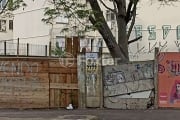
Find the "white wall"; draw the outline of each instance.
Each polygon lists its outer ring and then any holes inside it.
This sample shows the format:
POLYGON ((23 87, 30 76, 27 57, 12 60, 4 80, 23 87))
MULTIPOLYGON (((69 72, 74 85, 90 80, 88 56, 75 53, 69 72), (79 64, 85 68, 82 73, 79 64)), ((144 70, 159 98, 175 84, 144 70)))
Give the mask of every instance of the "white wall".
POLYGON ((23 9, 24 8, 21 8, 14 12, 14 31, 13 35, 14 39, 20 38, 20 43, 27 43, 36 44, 45 45, 49 44, 50 36, 50 32, 51 26, 48 25, 42 22, 41 20, 44 16, 44 8, 45 8, 47 4, 46 0, 35 0, 34 2, 31 0, 24 0, 25 2, 28 6, 23 9))
MULTIPOLYGON (((179 43, 176 36, 177 36, 177 30, 176 28, 179 24, 180 26, 180 15, 178 15, 178 13, 180 10, 180 3, 178 2, 174 3, 174 5, 171 4, 170 6, 168 5, 162 6, 164 5, 160 5, 160 3, 154 0, 152 3, 148 0, 141 0, 141 1, 138 6, 136 22, 135 25, 142 25, 142 36, 143 36, 142 40, 134 43, 130 45, 130 51, 134 56, 135 54, 135 59, 140 60, 149 59, 153 59, 154 57, 154 50, 153 46, 158 47, 159 47, 162 52, 164 51, 171 52, 178 52, 179 50, 180 49, 176 46, 175 42, 179 43), (150 35, 148 30, 147 27, 151 25, 155 25, 156 27, 155 34, 156 32, 156 39, 154 40, 148 40, 149 35, 150 35), (163 25, 171 25, 171 28, 165 39, 163 39, 163 28, 162 30, 163 25), (143 49, 139 52, 136 51, 138 51, 138 46, 140 51, 140 49, 143 49), (149 50, 152 50, 151 54, 150 52, 149 54, 149 50)), ((131 39, 135 38, 135 31, 133 31, 131 35, 131 39)))
MULTIPOLYGON (((177 38, 177 32, 176 28, 180 23, 180 15, 177 14, 180 10, 180 3, 178 2, 168 5, 161 5, 159 4, 161 3, 156 0, 140 0, 140 2, 138 3, 136 20, 135 25, 142 25, 142 34, 143 38, 137 42, 133 43, 129 45, 130 57, 131 60, 144 60, 153 59, 154 57, 154 49, 155 47, 159 47, 161 51, 174 52, 178 52, 180 48, 176 46, 180 43, 180 42, 177 38), (148 39, 149 35, 148 26, 149 26, 152 25, 156 26, 156 30, 155 31, 156 35, 156 39, 154 40, 150 40, 148 39), (171 25, 171 29, 167 35, 167 36, 164 40, 163 38, 163 31, 162 26, 164 25, 171 25)), ((135 32, 134 28, 131 34, 130 39, 131 40, 135 38, 136 38, 135 32)), ((106 0, 106 4, 109 6, 113 7, 113 5, 109 3, 109 0, 106 0)), ((118 32, 119 31, 115 30, 113 31, 115 35, 118 35, 118 32)), ((105 14, 106 9, 100 4, 102 8, 104 11, 104 16, 105 14)), ((104 52, 107 52, 107 49, 104 49, 104 52)))
MULTIPOLYGON (((141 0, 138 6, 137 12, 136 25, 142 25, 142 33, 143 37, 142 40, 134 43, 130 44, 129 50, 131 53, 129 54, 134 56, 135 57, 131 60, 136 59, 138 60, 142 58, 147 59, 152 59, 153 57, 153 49, 150 54, 148 49, 152 49, 152 45, 157 47, 161 45, 164 45, 164 49, 161 50, 164 51, 177 51, 180 49, 175 45, 179 43, 180 43, 177 39, 176 36, 176 28, 180 23, 180 16, 178 16, 178 12, 180 9, 180 4, 179 2, 175 3, 175 6, 171 5, 172 6, 160 6, 160 3, 155 0, 151 4, 151 0, 141 0), (154 40, 148 40, 149 34, 147 27, 151 25, 155 25, 156 27, 156 39, 154 40), (171 29, 168 34, 166 38, 167 39, 163 39, 163 33, 162 26, 165 25, 171 25, 171 29), (138 50, 142 50, 140 51, 138 53, 138 50)), ((63 24, 57 24, 53 26, 52 34, 51 32, 52 26, 46 24, 41 21, 41 20, 44 16, 44 9, 48 4, 47 0, 35 0, 34 2, 30 0, 25 0, 25 1, 28 5, 25 9, 21 8, 14 12, 15 15, 14 20, 14 29, 13 38, 16 39, 19 37, 21 43, 28 43, 45 45, 49 43, 50 39, 52 40, 53 44, 54 44, 56 40, 55 41, 56 36, 65 36, 65 34, 61 34, 61 27, 66 26, 63 24)), ((86 36, 93 38, 93 35, 95 39, 101 37, 99 33, 97 32, 91 32, 86 34, 88 35, 86 36)), ((136 37, 134 29, 133 30, 130 39, 134 39, 136 37)), ((117 34, 117 29, 114 34, 118 35, 117 34)), ((104 14, 106 13, 104 7, 104 14)), ((107 3, 110 0, 106 0, 107 3)), ((109 2, 108 5, 110 5, 109 2)))

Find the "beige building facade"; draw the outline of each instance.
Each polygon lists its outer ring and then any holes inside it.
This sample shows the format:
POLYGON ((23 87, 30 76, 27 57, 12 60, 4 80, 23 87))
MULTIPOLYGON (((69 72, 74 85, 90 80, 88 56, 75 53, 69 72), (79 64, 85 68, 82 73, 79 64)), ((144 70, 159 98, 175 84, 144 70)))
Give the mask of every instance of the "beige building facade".
MULTIPOLYGON (((180 29, 179 24, 180 18, 175 12, 179 11, 180 7, 180 3, 178 2, 174 5, 166 6, 160 5, 160 3, 155 0, 149 1, 151 0, 140 0, 137 10, 136 22, 131 35, 129 39, 133 39, 141 35, 142 35, 142 39, 129 45, 130 59, 133 60, 140 60, 140 59, 144 60, 153 58, 154 50, 155 47, 159 47, 163 51, 179 51, 179 47, 180 29)), ((45 7, 52 7, 47 0, 37 0, 35 1, 25 0, 28 6, 25 8, 21 8, 14 12, 14 24, 13 39, 20 38, 20 43, 29 43, 43 45, 48 45, 51 40, 53 47, 57 41, 62 48, 65 43, 65 37, 77 36, 77 34, 73 27, 79 27, 79 24, 74 25, 70 22, 73 20, 70 20, 61 15, 56 19, 52 21, 52 24, 46 24, 42 22, 42 18, 44 18, 44 11, 45 7), (72 31, 66 32, 61 32, 63 28, 68 27, 66 26, 70 25, 72 31)), ((99 47, 103 47, 103 53, 109 53, 104 42, 101 43, 103 40, 100 34, 96 31, 92 31, 85 34, 81 41, 81 46, 87 48, 87 51, 97 52, 99 47)), ((115 37, 117 38, 117 34, 118 32, 115 16, 100 3, 102 9, 105 17, 115 37)), ((104 0, 105 4, 113 8, 113 4, 108 0, 104 0)))

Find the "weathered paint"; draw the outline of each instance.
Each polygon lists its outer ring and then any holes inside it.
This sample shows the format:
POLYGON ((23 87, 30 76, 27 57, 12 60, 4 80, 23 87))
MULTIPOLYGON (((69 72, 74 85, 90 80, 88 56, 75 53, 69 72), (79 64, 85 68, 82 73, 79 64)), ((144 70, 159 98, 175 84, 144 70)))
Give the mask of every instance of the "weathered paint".
POLYGON ((129 109, 135 109, 139 108, 139 109, 143 108, 144 109, 152 102, 151 99, 151 94, 154 88, 154 62, 152 61, 143 61, 141 62, 134 62, 120 65, 116 66, 107 66, 103 67, 103 71, 104 91, 104 106, 108 108, 112 108, 129 109))
POLYGON ((158 62, 158 97, 158 103, 159 107, 171 107, 180 108, 180 62, 179 57, 180 59, 180 54, 176 52, 172 52, 170 53, 160 53, 158 57, 159 61, 158 62))
POLYGON ((99 57, 98 53, 86 53, 85 55, 86 65, 85 63, 86 67, 85 66, 86 70, 86 82, 85 80, 86 84, 86 107, 100 107, 100 100, 101 102, 100 97, 101 99, 100 95, 100 91, 101 91, 100 87, 101 69, 98 68, 100 68, 100 64, 98 63, 99 57))

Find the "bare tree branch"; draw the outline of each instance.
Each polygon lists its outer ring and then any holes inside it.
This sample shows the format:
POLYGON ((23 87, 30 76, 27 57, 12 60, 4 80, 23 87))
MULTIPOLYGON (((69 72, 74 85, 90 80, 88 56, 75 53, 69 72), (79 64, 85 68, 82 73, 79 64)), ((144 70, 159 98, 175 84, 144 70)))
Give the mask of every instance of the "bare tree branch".
POLYGON ((132 40, 128 41, 128 44, 130 44, 137 41, 143 37, 141 36, 138 37, 132 40))
POLYGON ((133 3, 133 1, 131 0, 128 5, 126 16, 126 23, 128 23, 131 19, 132 15, 131 11, 133 3))
POLYGON ((99 0, 103 5, 105 8, 113 12, 115 12, 115 10, 110 8, 111 7, 109 7, 101 0, 99 0))
POLYGON ((132 16, 133 18, 131 22, 131 24, 128 31, 127 35, 127 39, 129 39, 131 32, 135 23, 136 13, 136 9, 138 0, 134 3, 134 4, 132 12, 132 16))
POLYGON ((114 9, 116 17, 117 18, 118 13, 116 4, 115 0, 112 0, 113 2, 114 9))
MULTIPOLYGON (((7 6, 9 2, 9 0, 8 0, 5 5, 6 6, 3 6, 2 10, 0 11, 0 15, 1 14, 5 11, 7 6)), ((0 1, 1 3, 2 1, 3 0, 0 1)))
POLYGON ((89 17, 89 21, 90 20, 92 24, 96 24, 96 22, 95 18, 92 17, 94 16, 90 15, 89 17))

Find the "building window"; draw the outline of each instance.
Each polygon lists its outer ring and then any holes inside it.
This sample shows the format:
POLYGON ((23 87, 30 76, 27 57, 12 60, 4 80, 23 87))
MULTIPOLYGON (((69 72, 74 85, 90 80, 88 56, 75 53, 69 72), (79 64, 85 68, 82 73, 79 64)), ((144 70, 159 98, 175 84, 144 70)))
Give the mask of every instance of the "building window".
POLYGON ((65 37, 61 36, 56 36, 56 43, 58 43, 58 46, 61 48, 63 49, 61 50, 65 50, 65 37))
POLYGON ((112 11, 108 10, 106 12, 106 20, 109 21, 114 21, 115 19, 115 15, 112 11))
POLYGON ((0 31, 2 32, 6 31, 6 20, 0 20, 0 31))
POLYGON ((9 20, 9 30, 13 30, 13 20, 9 20))
POLYGON ((0 0, 1 1, 0 4, 0 9, 3 9, 5 7, 7 0, 0 0))

